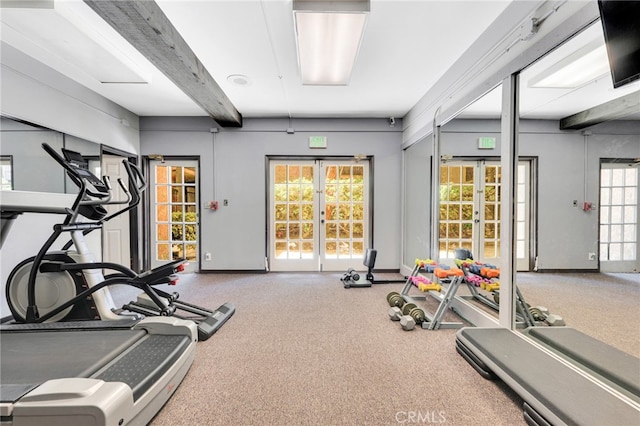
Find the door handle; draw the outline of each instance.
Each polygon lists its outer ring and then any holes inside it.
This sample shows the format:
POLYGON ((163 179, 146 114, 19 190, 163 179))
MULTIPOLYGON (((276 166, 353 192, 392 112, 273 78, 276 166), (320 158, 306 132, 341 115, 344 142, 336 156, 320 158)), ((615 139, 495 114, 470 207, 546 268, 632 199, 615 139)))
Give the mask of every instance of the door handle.
POLYGON ((481 221, 478 219, 474 219, 474 223, 478 223, 481 221))

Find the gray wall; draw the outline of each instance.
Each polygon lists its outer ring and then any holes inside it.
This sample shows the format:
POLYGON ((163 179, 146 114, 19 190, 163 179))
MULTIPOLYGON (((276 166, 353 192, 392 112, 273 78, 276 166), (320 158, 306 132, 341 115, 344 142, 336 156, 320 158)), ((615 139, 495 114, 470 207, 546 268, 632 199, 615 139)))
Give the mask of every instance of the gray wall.
MULTIPOLYGON (((599 166, 601 159, 621 158, 632 159, 640 157, 640 121, 624 121, 605 123, 590 128, 591 135, 587 136, 578 131, 559 131, 558 121, 522 120, 520 125, 519 154, 524 157, 533 157, 537 159, 537 207, 533 213, 537 216, 537 249, 539 270, 571 269, 582 270, 597 269, 597 262, 588 259, 588 252, 598 252, 598 236, 599 166), (596 210, 584 212, 580 207, 584 201, 593 202, 596 210), (579 207, 573 207, 573 200, 577 200, 579 207)), ((449 154, 455 157, 491 157, 496 158, 500 156, 500 123, 496 120, 455 120, 443 126, 441 137, 441 154, 449 154), (498 144, 494 150, 481 150, 476 147, 479 136, 495 136, 498 144)), ((429 228, 421 224, 418 228, 413 222, 406 222, 404 265, 411 268, 413 259, 425 256, 417 252, 420 246, 418 242, 427 237, 429 228)), ((424 208, 425 203, 430 206, 428 191, 423 191, 420 196, 407 195, 405 210, 424 208)), ((405 171, 405 180, 421 176, 423 172, 414 167, 405 171)), ((419 150, 431 154, 431 137, 418 144, 423 146, 419 150)), ((412 147, 405 153, 405 163, 413 161, 412 147)), ((421 186, 414 183, 406 183, 408 189, 421 186)), ((429 185, 428 179, 422 185, 429 185)))
POLYGON ((242 129, 221 129, 217 134, 209 131, 216 124, 209 119, 198 117, 185 118, 144 117, 140 119, 141 131, 141 151, 143 155, 155 154, 193 156, 201 156, 201 269, 206 270, 265 270, 267 216, 266 207, 266 156, 350 156, 361 154, 374 156, 374 216, 373 237, 378 253, 376 269, 398 269, 400 262, 401 123, 391 128, 387 119, 296 119, 291 122, 287 119, 246 119, 242 129), (328 139, 328 148, 320 150, 307 148, 310 135, 325 135, 328 139), (220 201, 220 209, 214 212, 205 209, 205 204, 214 199, 220 201), (212 252, 212 261, 203 261, 204 252, 212 252), (295 128, 295 134, 287 134, 286 128, 295 128), (222 199, 230 200, 228 206, 222 206, 222 199))
POLYGON ((132 153, 137 153, 139 148, 138 116, 46 66, 5 43, 0 43, 1 72, 0 76, 1 114, 94 142, 101 143, 132 153), (129 124, 124 126, 123 121, 129 124))

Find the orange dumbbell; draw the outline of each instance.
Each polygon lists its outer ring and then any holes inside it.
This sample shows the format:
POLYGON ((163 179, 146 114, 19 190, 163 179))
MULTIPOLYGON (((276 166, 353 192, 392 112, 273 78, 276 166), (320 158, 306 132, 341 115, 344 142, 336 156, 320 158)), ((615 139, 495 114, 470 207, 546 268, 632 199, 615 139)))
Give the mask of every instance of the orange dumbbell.
POLYGON ((485 268, 481 268, 480 273, 483 276, 487 278, 499 278, 500 274, 500 270, 499 269, 495 269, 489 268, 483 267, 485 268))
POLYGON ((462 270, 457 268, 446 269, 440 268, 435 268, 434 273, 435 276, 439 278, 444 278, 456 276, 463 276, 464 274, 462 270))

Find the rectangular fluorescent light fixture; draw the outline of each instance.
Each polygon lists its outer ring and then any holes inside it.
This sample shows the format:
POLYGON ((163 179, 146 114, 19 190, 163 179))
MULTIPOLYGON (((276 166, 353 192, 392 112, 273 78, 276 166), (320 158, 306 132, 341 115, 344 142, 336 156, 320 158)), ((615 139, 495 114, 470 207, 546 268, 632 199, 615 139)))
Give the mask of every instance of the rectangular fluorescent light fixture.
POLYGON ((348 85, 358 52, 370 9, 370 0, 350 1, 331 1, 293 0, 293 11, 299 64, 303 85, 348 85))
POLYGON ((609 71, 608 59, 606 49, 603 43, 597 41, 591 43, 576 51, 530 79, 529 83, 529 87, 542 88, 558 88, 571 89, 579 87, 594 80, 599 77, 606 75, 609 71))

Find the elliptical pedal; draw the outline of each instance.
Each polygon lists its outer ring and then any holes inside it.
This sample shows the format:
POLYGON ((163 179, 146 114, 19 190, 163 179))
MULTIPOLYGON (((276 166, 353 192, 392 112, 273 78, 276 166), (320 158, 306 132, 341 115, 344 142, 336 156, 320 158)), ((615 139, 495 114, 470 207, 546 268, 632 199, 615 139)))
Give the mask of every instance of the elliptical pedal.
POLYGON ((211 337, 215 332, 223 326, 226 322, 235 312, 235 306, 228 303, 225 303, 219 307, 209 316, 200 321, 195 321, 198 327, 198 338, 200 341, 204 341, 211 337))
MULTIPOLYGON (((185 302, 174 300, 170 302, 166 299, 163 299, 168 305, 176 310, 172 315, 178 318, 190 320, 196 323, 198 330, 198 337, 199 341, 205 341, 221 328, 235 312, 235 306, 229 303, 225 303, 214 310, 204 308, 185 302), (183 311, 189 314, 182 314, 183 311)), ((136 301, 129 302, 124 308, 131 311, 140 313, 144 315, 157 315, 158 306, 149 297, 145 292, 137 296, 136 301)))

